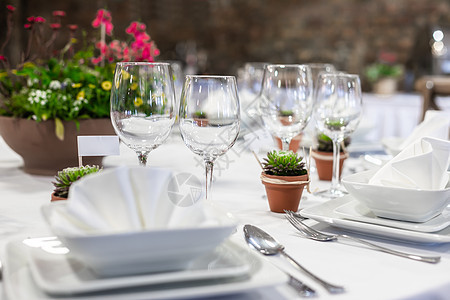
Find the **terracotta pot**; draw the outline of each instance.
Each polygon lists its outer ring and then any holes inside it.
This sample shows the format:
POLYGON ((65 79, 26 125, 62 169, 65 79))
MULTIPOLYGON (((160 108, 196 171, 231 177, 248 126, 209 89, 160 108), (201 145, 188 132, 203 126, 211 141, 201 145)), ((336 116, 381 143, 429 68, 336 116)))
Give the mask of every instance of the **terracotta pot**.
MULTIPOLYGON (((311 154, 315 161, 317 172, 320 180, 324 180, 331 181, 332 177, 333 161, 333 152, 325 152, 313 150, 311 154)), ((341 176, 344 162, 348 157, 348 152, 340 152, 339 176, 341 176)))
POLYGON ((208 125, 208 119, 202 118, 194 118, 194 121, 197 126, 202 127, 207 127, 208 125))
MULTIPOLYGON (((297 152, 299 148, 301 140, 302 140, 302 134, 299 134, 292 139, 289 145, 289 150, 294 151, 292 152, 297 152)), ((278 149, 282 150, 282 142, 280 138, 276 137, 275 138, 278 149)))
POLYGON ((304 188, 307 184, 308 179, 308 175, 294 176, 280 176, 268 175, 262 172, 261 177, 262 183, 264 184, 267 196, 270 209, 273 212, 282 213, 286 210, 297 211, 299 206, 300 201, 304 188), (281 181, 281 183, 276 183, 276 181, 281 181))
MULTIPOLYGON (((114 135, 115 133, 109 118, 79 120, 79 131, 74 121, 64 121, 65 137, 63 141, 59 140, 55 134, 55 125, 53 120, 38 122, 32 120, 0 116, 0 134, 8 145, 24 159, 24 171, 31 174, 44 175, 55 175, 58 171, 68 167, 78 166, 77 139, 77 135, 114 135)), ((83 157, 83 164, 96 165, 101 165, 102 157, 83 157)))
POLYGON ((53 192, 51 195, 51 202, 63 200, 67 200, 67 198, 59 197, 60 196, 55 196, 55 195, 53 192))

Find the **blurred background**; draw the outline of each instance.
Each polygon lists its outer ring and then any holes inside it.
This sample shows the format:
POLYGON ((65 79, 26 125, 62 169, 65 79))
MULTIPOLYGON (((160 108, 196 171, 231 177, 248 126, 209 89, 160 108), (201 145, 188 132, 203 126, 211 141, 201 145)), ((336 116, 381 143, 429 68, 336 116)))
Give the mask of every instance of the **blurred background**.
MULTIPOLYGON (((81 28, 89 29, 98 9, 105 8, 111 12, 114 29, 113 35, 119 38, 126 38, 125 30, 131 21, 137 20, 146 24, 148 32, 161 51, 158 60, 179 60, 186 73, 211 74, 235 74, 247 62, 297 63, 322 62, 332 63, 340 70, 361 75, 364 91, 370 91, 372 86, 366 74, 368 65, 380 62, 399 65, 403 71, 398 81, 399 90, 408 92, 413 90, 415 80, 423 75, 450 73, 450 55, 447 50, 450 44, 450 1, 446 0, 280 0, 89 0, 67 0, 63 1, 47 0, 0 0, 0 42, 5 38, 6 4, 16 6, 15 24, 24 24, 28 16, 41 16, 50 21, 52 10, 62 10, 66 12, 64 23, 77 25, 81 28)), ((15 37, 8 45, 6 55, 17 58, 26 43, 27 33, 22 26, 16 26, 13 33, 15 37)))

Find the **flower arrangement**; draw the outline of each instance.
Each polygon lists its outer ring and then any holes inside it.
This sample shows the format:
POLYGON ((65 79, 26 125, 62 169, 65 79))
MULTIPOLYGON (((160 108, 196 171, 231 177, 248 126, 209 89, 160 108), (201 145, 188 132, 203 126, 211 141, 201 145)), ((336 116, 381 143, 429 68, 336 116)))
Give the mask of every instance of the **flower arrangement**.
POLYGON ((395 78, 400 78, 403 74, 403 67, 396 63, 396 55, 388 52, 382 52, 379 56, 378 61, 366 67, 365 72, 367 79, 371 82, 375 82, 383 78, 389 78, 387 77, 395 78))
POLYGON ((127 42, 112 38, 114 28, 110 12, 103 9, 99 10, 92 24, 92 28, 100 30, 100 34, 94 42, 87 42, 87 33, 83 31, 83 39, 82 43, 75 37, 79 27, 74 24, 67 24, 69 35, 63 38, 63 20, 67 14, 63 11, 53 11, 51 24, 41 16, 27 18, 24 29, 28 31, 28 43, 21 55, 21 61, 13 65, 4 54, 5 48, 12 36, 13 16, 15 9, 12 5, 7 5, 7 32, 5 40, 0 48, 0 115, 32 119, 38 121, 55 120, 56 134, 60 140, 64 138, 64 127, 62 121, 75 121, 87 118, 104 118, 109 116, 110 92, 112 85, 115 63, 119 61, 152 61, 160 54, 158 49, 146 31, 145 23, 133 22, 125 30, 130 38, 127 42), (65 39, 65 44, 59 49, 56 42, 59 39, 65 39), (111 41, 107 43, 107 37, 111 37, 111 41), (81 44, 80 50, 75 49, 81 44))

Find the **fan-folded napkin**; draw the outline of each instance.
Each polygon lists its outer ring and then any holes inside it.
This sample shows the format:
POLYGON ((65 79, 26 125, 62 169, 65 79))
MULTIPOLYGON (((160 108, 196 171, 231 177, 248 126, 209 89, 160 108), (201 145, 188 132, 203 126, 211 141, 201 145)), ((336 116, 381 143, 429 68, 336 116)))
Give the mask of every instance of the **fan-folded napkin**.
POLYGON ((450 141, 426 137, 408 146, 390 161, 376 172, 369 181, 369 184, 384 186, 429 190, 439 190, 444 189, 448 182, 449 178, 448 169, 450 161, 450 141))
POLYGON ((89 175, 76 182, 71 186, 67 203, 53 210, 49 220, 53 231, 61 233, 74 235, 115 233, 131 231, 159 229, 210 226, 208 225, 216 225, 217 221, 209 216, 203 205, 203 201, 194 202, 189 206, 179 206, 169 196, 169 191, 176 194, 178 187, 175 174, 169 170, 163 169, 124 166, 113 169, 103 170, 98 173, 89 175))

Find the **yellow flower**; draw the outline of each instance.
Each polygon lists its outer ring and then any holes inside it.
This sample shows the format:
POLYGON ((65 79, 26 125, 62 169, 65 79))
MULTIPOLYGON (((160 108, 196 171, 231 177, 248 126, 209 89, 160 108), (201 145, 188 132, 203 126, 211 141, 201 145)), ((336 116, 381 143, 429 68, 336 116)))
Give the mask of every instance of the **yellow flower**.
POLYGON ((122 70, 122 76, 124 80, 128 80, 130 78, 130 74, 124 70, 122 70))
POLYGON ((89 86, 88 84, 89 88, 94 89, 96 86, 93 84, 89 84, 89 86))
POLYGON ((139 97, 136 97, 134 101, 134 105, 137 107, 141 106, 143 104, 143 100, 139 97))
POLYGON ((35 64, 31 62, 28 62, 24 63, 23 67, 26 68, 31 68, 35 67, 35 64))
POLYGON ((104 81, 101 83, 101 87, 105 90, 107 91, 111 90, 112 87, 112 83, 109 81, 104 81))
POLYGON ((72 88, 79 88, 83 85, 80 83, 73 83, 72 86, 72 88))
POLYGON ((72 44, 76 44, 78 41, 76 38, 72 38, 71 41, 72 44))
POLYGON ((43 121, 46 121, 48 118, 49 117, 45 114, 42 114, 41 117, 43 121))
POLYGON ((77 100, 81 100, 85 98, 85 93, 83 90, 79 92, 76 97, 77 100))
POLYGON ((137 83, 133 83, 131 86, 131 90, 136 90, 138 86, 138 84, 137 83))
POLYGON ((16 69, 12 69, 11 71, 15 76, 17 74, 17 70, 16 69))

